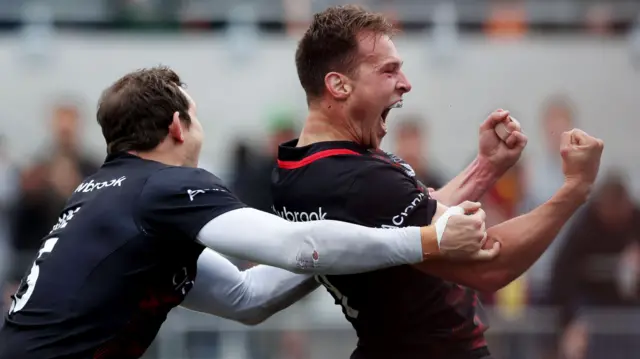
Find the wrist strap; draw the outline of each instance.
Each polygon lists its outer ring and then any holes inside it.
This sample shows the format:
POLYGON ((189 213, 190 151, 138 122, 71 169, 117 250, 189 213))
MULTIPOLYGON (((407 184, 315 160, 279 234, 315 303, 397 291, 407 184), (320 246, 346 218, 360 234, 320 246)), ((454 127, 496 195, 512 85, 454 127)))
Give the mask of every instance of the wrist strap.
POLYGON ((449 208, 444 212, 442 216, 438 218, 435 224, 435 228, 436 232, 438 246, 440 249, 440 244, 446 228, 449 218, 453 215, 462 215, 465 213, 464 209, 459 206, 454 206, 449 208))

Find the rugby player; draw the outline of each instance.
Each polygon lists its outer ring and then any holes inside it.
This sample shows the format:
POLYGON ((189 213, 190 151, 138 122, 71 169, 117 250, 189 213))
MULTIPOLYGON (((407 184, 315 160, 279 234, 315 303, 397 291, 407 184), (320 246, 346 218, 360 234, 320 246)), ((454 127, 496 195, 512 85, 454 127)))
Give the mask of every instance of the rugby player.
MULTIPOLYGON (((517 122, 509 122, 509 112, 500 110, 493 112, 480 128, 479 155, 471 166, 440 191, 430 195, 429 190, 416 180, 412 168, 396 156, 381 151, 378 146, 387 131, 386 118, 391 108, 395 107, 412 87, 401 69, 402 61, 391 39, 393 27, 384 17, 355 6, 332 7, 315 15, 310 26, 298 44, 296 62, 299 78, 307 96, 309 114, 299 139, 281 145, 273 185, 274 210, 304 213, 324 212, 324 219, 341 220, 373 227, 423 226, 447 217, 447 206, 463 200, 475 200, 507 169, 517 161, 527 141, 517 122), (502 142, 494 129, 500 123, 508 123, 509 136, 502 142)), ((483 333, 487 327, 475 290, 494 292, 519 276, 541 255, 566 221, 586 199, 598 171, 603 143, 579 130, 564 133, 561 150, 565 182, 551 200, 527 214, 489 228, 487 245, 501 243, 500 254, 492 261, 469 263, 434 261, 350 275, 318 275, 316 279, 326 287, 355 329, 359 339, 351 359, 401 358, 406 359, 466 359, 491 357, 483 333)))
MULTIPOLYGON (((295 224, 270 214, 247 208, 212 174, 196 168, 202 141, 202 129, 196 115, 196 104, 183 89, 179 76, 167 68, 160 67, 129 73, 104 91, 96 115, 107 144, 108 155, 100 170, 77 187, 50 233, 45 237, 32 267, 17 291, 0 333, 0 359, 126 359, 139 358, 153 340, 170 310, 180 304, 196 311, 215 314, 249 324, 256 324, 317 287, 308 275, 289 272, 340 274, 355 273, 397 265, 423 262, 424 257, 490 259, 498 252, 481 250, 484 236, 484 214, 474 202, 463 205, 470 215, 456 215, 437 225, 389 230, 368 228, 347 223, 330 221, 295 224), (205 246, 229 255, 286 269, 262 266, 241 273, 226 259, 205 246)), ((296 218, 312 219, 325 217, 322 213, 293 213, 296 218)))

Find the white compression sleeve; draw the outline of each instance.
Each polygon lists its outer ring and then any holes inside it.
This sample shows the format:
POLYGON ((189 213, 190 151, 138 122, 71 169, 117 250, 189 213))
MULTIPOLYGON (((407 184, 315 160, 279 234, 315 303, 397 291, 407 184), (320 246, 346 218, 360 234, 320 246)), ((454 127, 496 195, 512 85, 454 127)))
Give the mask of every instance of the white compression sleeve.
POLYGON ((250 325, 258 324, 277 312, 289 306, 316 289, 319 285, 310 275, 296 274, 278 268, 260 265, 244 271, 240 271, 228 260, 219 254, 209 249, 205 249, 198 260, 198 271, 194 287, 189 293, 181 305, 187 309, 215 315, 250 325))
POLYGON ((249 208, 242 208, 222 214, 205 225, 198 235, 198 240, 206 246, 226 255, 302 273, 339 274, 349 274, 365 272, 398 265, 419 263, 423 259, 420 229, 416 227, 385 229, 369 228, 343 222, 328 220, 305 222, 289 222, 277 216, 249 208))

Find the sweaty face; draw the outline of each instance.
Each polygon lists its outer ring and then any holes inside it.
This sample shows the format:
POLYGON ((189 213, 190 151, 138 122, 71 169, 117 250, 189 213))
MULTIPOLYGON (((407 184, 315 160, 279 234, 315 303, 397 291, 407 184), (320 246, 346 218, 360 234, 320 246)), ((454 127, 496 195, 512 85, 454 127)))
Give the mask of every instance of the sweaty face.
POLYGON ((196 167, 197 168, 203 140, 203 130, 196 113, 196 105, 192 98, 185 90, 180 89, 187 98, 189 102, 189 106, 188 113, 191 119, 191 123, 189 127, 183 126, 185 141, 184 139, 185 159, 185 166, 196 167))
POLYGON ((350 80, 352 91, 346 103, 347 108, 354 127, 360 132, 359 137, 362 145, 378 148, 387 131, 387 116, 391 108, 401 106, 402 95, 410 91, 411 86, 401 69, 402 62, 393 43, 387 35, 362 34, 359 38, 359 48, 358 55, 359 65, 350 80))

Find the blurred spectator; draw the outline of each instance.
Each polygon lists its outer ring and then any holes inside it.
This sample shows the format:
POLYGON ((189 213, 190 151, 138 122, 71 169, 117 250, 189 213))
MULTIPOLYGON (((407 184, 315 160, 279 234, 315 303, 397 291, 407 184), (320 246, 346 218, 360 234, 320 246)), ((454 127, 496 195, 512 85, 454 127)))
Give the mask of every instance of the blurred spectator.
POLYGON ((246 141, 241 140, 236 142, 233 146, 233 153, 231 163, 231 171, 234 176, 234 183, 237 179, 236 177, 248 170, 248 168, 250 165, 251 149, 249 145, 246 141))
POLYGON ((282 0, 282 6, 284 10, 284 16, 286 23, 286 30, 288 35, 297 38, 301 36, 306 30, 309 24, 309 21, 312 16, 312 1, 308 0, 282 0))
MULTIPOLYGON (((529 211, 547 201, 561 187, 564 182, 561 157, 559 153, 561 137, 562 133, 576 127, 575 114, 575 109, 570 99, 564 96, 557 95, 549 98, 543 105, 541 123, 541 129, 543 133, 544 145, 542 156, 533 157, 528 177, 528 193, 524 207, 525 211, 529 211)), ((535 305, 548 305, 548 289, 551 267, 557 251, 563 241, 564 233, 570 224, 571 219, 547 250, 527 273, 528 284, 530 289, 530 302, 535 305)))
POLYGON ((596 3, 589 5, 585 15, 585 19, 587 30, 591 35, 610 35, 613 31, 613 10, 610 4, 604 2, 596 3))
MULTIPOLYGON (((19 172, 10 159, 8 155, 4 138, 0 138, 0 293, 4 292, 5 281, 8 279, 7 275, 10 267, 11 257, 9 238, 9 211, 11 206, 15 200, 15 196, 18 182, 18 176, 19 172)), ((6 294, 0 297, 0 308, 5 307, 8 303, 6 294)))
POLYGON ((626 358, 637 357, 640 347, 631 340, 627 342, 622 334, 613 339, 602 338, 592 338, 589 333, 589 326, 598 325, 597 321, 587 321, 580 315, 586 310, 596 308, 615 309, 637 307, 640 303, 640 208, 633 203, 623 179, 619 175, 615 174, 609 176, 579 217, 574 222, 567 234, 566 240, 555 261, 551 291, 553 304, 558 305, 561 311, 560 319, 563 330, 560 346, 562 358, 583 359, 590 357, 596 357, 600 350, 609 358, 626 358))
POLYGON ((527 192, 525 174, 523 160, 520 160, 501 177, 485 194, 481 200, 484 209, 487 215, 486 222, 488 227, 501 223, 519 215, 523 212, 522 204, 525 198, 527 192))
POLYGON ((42 237, 48 233, 64 205, 66 199, 59 191, 55 190, 49 180, 49 167, 43 163, 39 163, 24 170, 21 175, 17 201, 10 212, 10 250, 12 254, 11 269, 9 273, 5 296, 15 293, 21 278, 31 266, 32 258, 39 248, 42 237))
POLYGON ((414 170, 418 179, 427 186, 436 189, 442 187, 445 183, 441 178, 434 166, 429 162, 428 149, 428 135, 425 135, 426 127, 425 121, 421 118, 417 116, 409 116, 401 120, 398 125, 395 132, 395 154, 407 162, 414 170))
POLYGON ((50 127, 52 136, 52 142, 50 147, 43 151, 42 161, 52 164, 59 160, 65 161, 66 158, 71 159, 75 164, 82 179, 92 174, 99 168, 99 164, 91 157, 86 155, 83 150, 80 135, 83 126, 80 108, 73 101, 61 101, 54 106, 52 114, 50 127))
POLYGON ((12 263, 5 295, 14 293, 17 288, 19 281, 30 267, 34 256, 39 248, 42 237, 48 233, 62 210, 67 198, 86 176, 93 174, 98 168, 98 164, 82 152, 79 135, 81 122, 79 107, 72 102, 60 102, 53 109, 50 126, 52 138, 51 144, 44 149, 34 163, 22 171, 16 200, 10 212, 10 250, 12 254, 12 263))
POLYGON ((270 116, 269 121, 269 134, 267 138, 266 148, 257 152, 248 155, 244 153, 245 159, 244 161, 245 165, 240 167, 240 172, 235 173, 232 187, 236 194, 243 202, 252 207, 266 212, 273 213, 272 207, 271 190, 271 175, 275 166, 277 153, 279 144, 295 138, 297 134, 295 126, 295 119, 293 115, 286 111, 279 111, 270 116))

